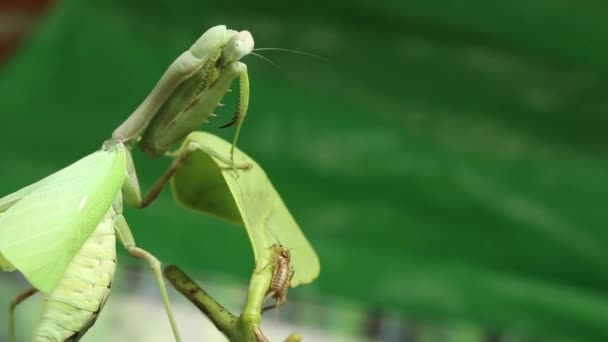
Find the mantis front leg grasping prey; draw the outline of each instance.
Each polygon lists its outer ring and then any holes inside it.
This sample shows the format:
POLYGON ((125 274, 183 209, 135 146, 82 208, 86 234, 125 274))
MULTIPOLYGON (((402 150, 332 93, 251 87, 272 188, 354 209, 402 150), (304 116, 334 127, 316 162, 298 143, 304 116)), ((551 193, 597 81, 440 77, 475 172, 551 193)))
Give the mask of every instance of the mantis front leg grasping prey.
MULTIPOLYGON (((186 51, 179 56, 169 67, 145 100, 113 133, 106 146, 122 143, 130 147, 136 144, 142 152, 150 157, 158 157, 169 153, 169 149, 176 143, 208 121, 209 117, 214 116, 213 111, 220 103, 235 78, 239 78, 240 88, 238 108, 232 120, 224 127, 236 124, 237 126, 230 153, 230 158, 223 158, 229 167, 246 169, 251 165, 234 165, 234 151, 243 121, 247 112, 249 100, 249 83, 246 65, 239 60, 253 51, 254 39, 248 31, 233 31, 220 24, 208 30, 186 51)), ((140 207, 145 207, 154 200, 179 166, 194 151, 201 147, 193 143, 189 148, 181 151, 167 171, 152 188, 140 203, 140 207)))

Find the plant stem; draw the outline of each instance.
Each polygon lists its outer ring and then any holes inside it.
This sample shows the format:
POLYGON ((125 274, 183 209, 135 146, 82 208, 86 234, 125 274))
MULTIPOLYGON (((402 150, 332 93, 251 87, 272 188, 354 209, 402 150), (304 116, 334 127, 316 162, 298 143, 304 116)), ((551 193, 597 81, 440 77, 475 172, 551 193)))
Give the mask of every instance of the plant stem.
POLYGON ((235 324, 237 317, 231 313, 220 304, 216 300, 200 287, 189 277, 175 265, 171 265, 164 269, 165 276, 178 291, 187 298, 205 314, 213 323, 217 328, 227 336, 231 336, 235 329, 235 324))
MULTIPOLYGON (((175 265, 170 265, 164 271, 165 276, 174 287, 200 309, 229 340, 234 342, 247 341, 260 341, 260 336, 264 336, 258 326, 261 320, 261 316, 262 306, 273 276, 273 267, 266 267, 259 271, 253 271, 251 278, 246 302, 242 313, 238 318, 227 310, 221 305, 175 265)), ((288 341, 299 341, 299 335, 294 335, 294 338, 288 339, 288 341)))

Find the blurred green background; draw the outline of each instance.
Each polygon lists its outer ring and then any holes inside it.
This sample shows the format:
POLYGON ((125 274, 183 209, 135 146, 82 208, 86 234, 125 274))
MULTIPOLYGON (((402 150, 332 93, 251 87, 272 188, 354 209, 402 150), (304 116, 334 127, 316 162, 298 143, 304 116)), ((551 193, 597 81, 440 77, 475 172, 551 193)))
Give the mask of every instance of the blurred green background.
MULTIPOLYGON (((283 52, 262 51, 278 68, 252 56, 246 58, 250 70, 251 104, 238 145, 262 165, 321 257, 322 269, 318 282, 290 291, 290 300, 330 307, 343 302, 355 305, 365 318, 349 320, 349 332, 377 340, 477 341, 520 336, 535 340, 602 341, 608 340, 608 233, 607 229, 608 107, 608 6, 602 2, 544 1, 312 1, 303 2, 257 1, 208 2, 202 1, 66 0, 57 2, 21 49, 0 70, 0 194, 10 193, 94 151, 142 101, 170 62, 210 26, 221 24, 251 31, 258 46, 296 49, 324 56, 327 62, 283 52), (474 326, 473 332, 449 334, 453 325, 474 326), (447 328, 436 333, 414 328, 423 324, 447 328), (381 328, 396 320, 389 336, 381 328)), ((178 208, 167 191, 147 211, 127 210, 126 214, 138 243, 167 263, 175 263, 199 277, 214 273, 246 284, 252 268, 252 255, 243 229, 178 208)), ((168 165, 168 160, 147 161, 136 152, 140 180, 146 189, 168 165)), ((202 128, 230 139, 234 131, 216 128, 229 120, 237 102, 233 95, 216 120, 202 128)), ((324 319, 325 329, 340 329, 341 320, 324 319)), ((122 256, 124 264, 138 263, 122 256)))

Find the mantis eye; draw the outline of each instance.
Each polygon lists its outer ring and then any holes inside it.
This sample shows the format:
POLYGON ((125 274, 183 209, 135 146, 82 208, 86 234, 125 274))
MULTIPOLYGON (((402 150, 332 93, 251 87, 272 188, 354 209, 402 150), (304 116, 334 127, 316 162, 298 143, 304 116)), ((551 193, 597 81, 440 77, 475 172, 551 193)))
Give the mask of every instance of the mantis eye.
POLYGON ((254 41, 249 31, 244 30, 237 33, 231 38, 224 48, 223 53, 224 56, 227 61, 230 62, 239 60, 250 53, 253 49, 254 45, 254 41))

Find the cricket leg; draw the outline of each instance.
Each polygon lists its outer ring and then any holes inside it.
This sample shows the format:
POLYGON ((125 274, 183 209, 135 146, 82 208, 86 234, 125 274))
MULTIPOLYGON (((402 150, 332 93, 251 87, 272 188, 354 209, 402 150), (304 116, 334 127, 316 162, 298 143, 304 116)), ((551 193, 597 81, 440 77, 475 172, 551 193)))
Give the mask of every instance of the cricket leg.
POLYGON ((256 342, 270 342, 262 332, 258 325, 254 324, 252 327, 254 336, 256 340, 256 342))
MULTIPOLYGON (((256 342, 270 342, 262 332, 258 325, 254 324, 252 327, 254 336, 256 340, 256 342)), ((300 342, 302 339, 301 335, 297 333, 291 333, 285 340, 285 342, 300 342)))
POLYGON ((262 309, 262 313, 273 309, 277 309, 283 304, 278 301, 280 300, 277 300, 274 304, 267 306, 262 309))
POLYGON ((9 306, 9 342, 15 342, 16 340, 15 323, 15 319, 14 315, 16 306, 23 302, 25 300, 33 295, 39 291, 34 288, 29 288, 15 297, 11 302, 9 306))
POLYGON ((170 303, 168 294, 162 274, 161 265, 160 261, 150 253, 143 249, 136 246, 133 236, 125 219, 121 212, 117 212, 115 219, 115 228, 118 236, 129 254, 133 257, 147 261, 155 275, 156 279, 166 311, 176 342, 180 342, 181 338, 178 329, 170 303))
MULTIPOLYGON (((260 273, 266 269, 266 268, 272 264, 274 265, 272 270, 276 269, 277 265, 277 257, 275 253, 273 251, 273 253, 264 267, 257 271, 254 272, 259 273, 260 273)), ((273 249, 274 249, 278 246, 275 244, 272 245, 266 248, 266 250, 273 249)), ((264 300, 264 301, 271 297, 267 295, 264 300)), ((257 270, 257 265, 256 268, 257 270)))
POLYGON ((279 296, 278 297, 278 292, 275 290, 270 290, 266 295, 264 299, 264 301, 268 300, 270 298, 276 298, 276 300, 274 304, 262 308, 261 313, 274 309, 277 309, 276 314, 276 318, 278 321, 278 310, 280 306, 284 303, 283 299, 279 296))

